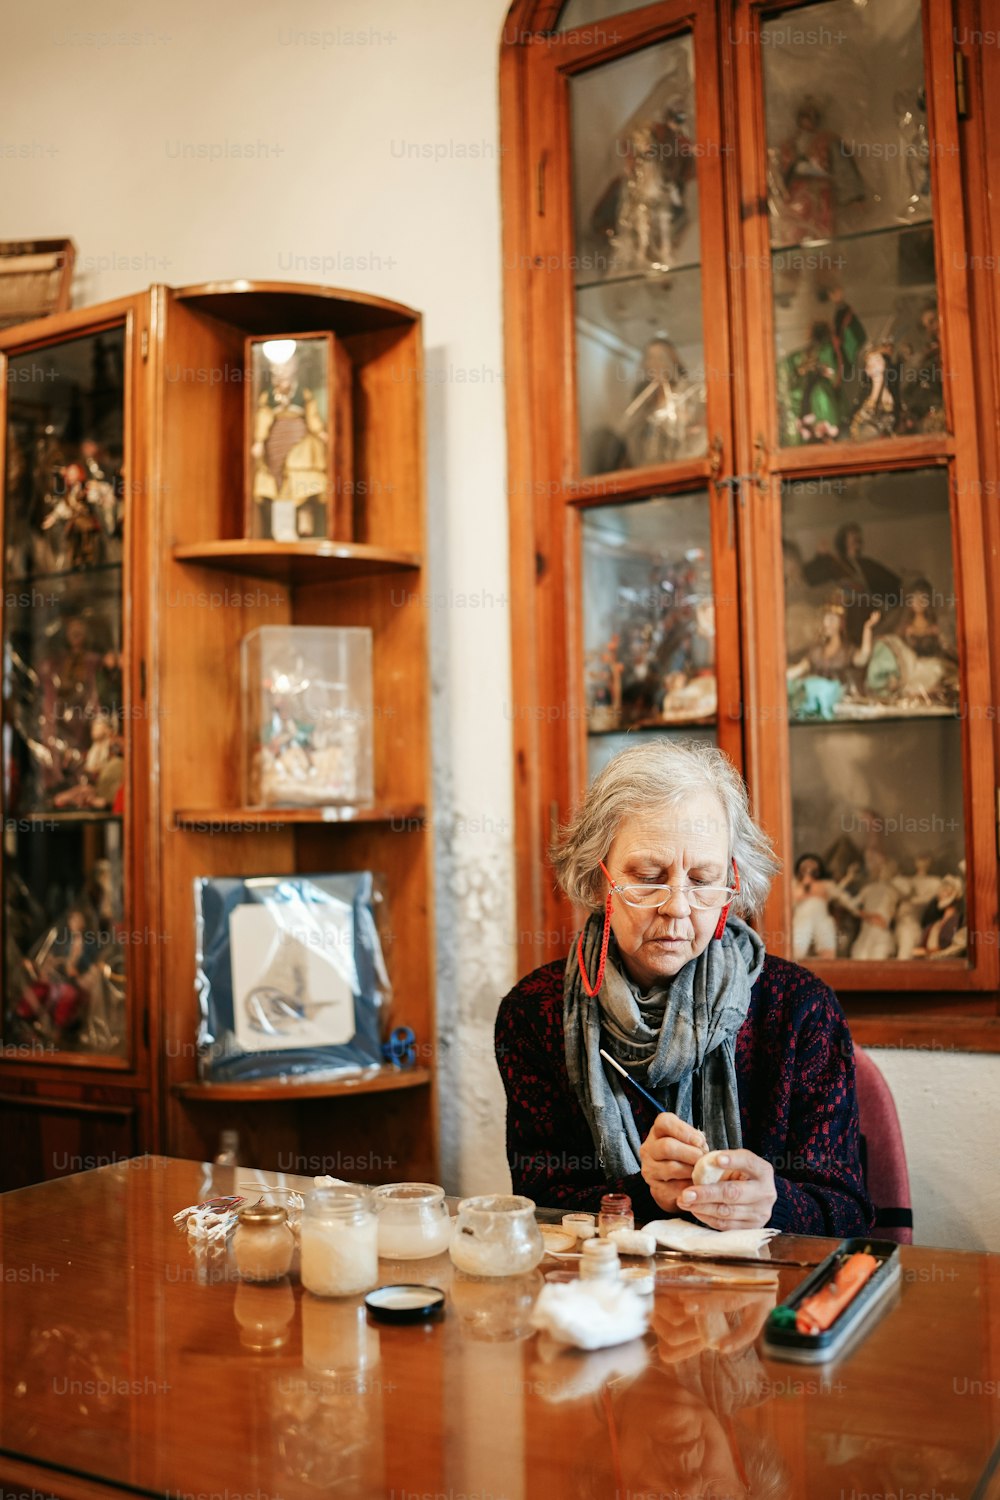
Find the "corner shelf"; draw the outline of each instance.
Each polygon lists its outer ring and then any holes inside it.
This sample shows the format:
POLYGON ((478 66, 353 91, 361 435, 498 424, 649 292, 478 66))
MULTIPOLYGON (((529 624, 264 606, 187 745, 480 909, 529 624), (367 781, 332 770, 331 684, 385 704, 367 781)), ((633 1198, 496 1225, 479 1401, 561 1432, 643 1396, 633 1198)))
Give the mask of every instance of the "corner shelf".
POLYGON ((422 563, 421 554, 365 544, 327 540, 279 542, 236 539, 173 546, 172 554, 174 561, 229 572, 291 583, 309 583, 353 579, 388 573, 420 570, 422 563))
POLYGON ((225 808, 185 809, 174 812, 172 823, 175 828, 187 831, 206 831, 206 824, 213 830, 222 830, 263 832, 282 828, 290 824, 327 825, 333 823, 403 823, 407 832, 422 824, 427 816, 425 807, 420 804, 402 804, 394 806, 381 805, 370 808, 339 807, 295 808, 225 808))
POLYGON ((377 1093, 430 1086, 432 1076, 431 1069, 415 1067, 405 1070, 383 1068, 376 1076, 318 1081, 302 1081, 272 1079, 250 1082, 218 1083, 194 1081, 178 1083, 172 1087, 176 1097, 196 1102, 239 1102, 272 1101, 290 1102, 300 1099, 335 1097, 363 1093, 377 1093))

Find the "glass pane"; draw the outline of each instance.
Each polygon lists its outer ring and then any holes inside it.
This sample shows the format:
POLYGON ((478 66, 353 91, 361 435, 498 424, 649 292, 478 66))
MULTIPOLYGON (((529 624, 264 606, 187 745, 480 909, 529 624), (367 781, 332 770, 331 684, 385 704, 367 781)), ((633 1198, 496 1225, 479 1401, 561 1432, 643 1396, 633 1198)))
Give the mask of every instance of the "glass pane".
POLYGON ((715 618, 707 496, 701 492, 587 509, 581 519, 583 556, 584 686, 591 760, 596 765, 610 757, 604 740, 612 740, 611 754, 623 745, 626 731, 712 725, 717 709, 715 618))
POLYGON ((931 143, 927 129, 920 0, 888 0, 878 5, 857 5, 854 0, 831 0, 803 11, 784 11, 761 24, 781 444, 858 441, 943 430, 945 425, 930 189, 931 143))
MULTIPOLYGON (((595 22, 641 8, 642 0, 569 0, 559 17, 558 28, 560 32, 583 26, 590 26, 595 22)), ((607 39, 614 42, 618 38, 611 32, 607 39)))
POLYGON ((5 969, 4 1046, 122 1055, 125 1048, 125 944, 122 821, 125 778, 122 655, 122 564, 125 518, 123 471, 123 330, 119 328, 11 358, 8 373, 2 747, 4 822, 3 899, 5 969))
POLYGON ((700 273, 700 249, 692 42, 687 34, 584 73, 570 80, 579 434, 582 473, 591 474, 703 455, 707 449, 700 273))
POLYGON ((783 488, 783 537, 792 809, 795 859, 793 947, 796 957, 850 957, 856 959, 965 958, 964 815, 960 674, 947 471, 937 468, 913 472, 786 482, 783 488))

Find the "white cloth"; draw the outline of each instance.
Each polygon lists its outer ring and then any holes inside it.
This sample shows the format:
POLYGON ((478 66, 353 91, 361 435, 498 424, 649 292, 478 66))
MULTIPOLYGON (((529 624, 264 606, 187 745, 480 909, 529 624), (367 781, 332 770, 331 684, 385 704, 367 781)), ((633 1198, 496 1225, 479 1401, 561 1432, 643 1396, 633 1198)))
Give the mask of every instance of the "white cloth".
POLYGON ((775 1228, 760 1228, 719 1231, 677 1218, 649 1222, 645 1227, 646 1232, 653 1234, 658 1244, 664 1248, 698 1255, 752 1257, 757 1257, 762 1246, 780 1232, 775 1228))
POLYGON ((646 1331, 648 1320, 647 1306, 639 1294, 626 1285, 619 1283, 580 1280, 566 1283, 547 1283, 540 1292, 531 1315, 532 1327, 548 1334, 557 1343, 592 1350, 625 1343, 640 1336, 646 1331))

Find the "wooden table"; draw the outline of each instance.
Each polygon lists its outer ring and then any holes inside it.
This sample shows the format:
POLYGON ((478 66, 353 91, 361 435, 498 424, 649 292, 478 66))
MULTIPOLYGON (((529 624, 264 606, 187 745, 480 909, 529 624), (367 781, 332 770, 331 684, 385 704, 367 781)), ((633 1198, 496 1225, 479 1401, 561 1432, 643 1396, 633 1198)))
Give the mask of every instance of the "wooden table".
MULTIPOLYGON (((227 1259, 194 1255, 171 1214, 208 1196, 277 1181, 309 1189, 309 1181, 146 1156, 0 1197, 3 1317, 0 1338, 0 1478, 4 1494, 77 1500, 126 1491, 185 1500, 292 1500, 309 1495, 393 1496, 393 1500, 518 1500, 522 1497, 788 1496, 798 1500, 863 1500, 867 1495, 963 1500, 1000 1495, 1000 1257, 905 1247, 901 1296, 856 1351, 828 1372, 763 1359, 756 1336, 774 1292, 657 1291, 652 1329, 643 1341, 594 1354, 544 1354, 526 1321, 542 1276, 489 1283, 453 1278, 449 1259, 382 1265, 384 1280, 427 1280, 449 1291, 445 1317, 425 1326, 375 1325, 359 1301, 323 1301, 302 1293, 297 1279, 271 1288, 240 1284, 227 1259)), ((782 1237, 772 1247, 775 1258, 819 1261, 833 1242, 782 1237)), ((781 1274, 781 1297, 807 1272, 788 1266, 781 1274)))

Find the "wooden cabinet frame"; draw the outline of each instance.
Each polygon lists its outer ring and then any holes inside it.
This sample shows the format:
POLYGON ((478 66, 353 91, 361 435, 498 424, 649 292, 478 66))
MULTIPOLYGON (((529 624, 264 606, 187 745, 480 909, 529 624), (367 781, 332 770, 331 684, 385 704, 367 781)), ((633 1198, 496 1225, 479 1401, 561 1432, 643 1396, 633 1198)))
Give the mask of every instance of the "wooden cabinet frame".
MULTIPOLYGON (((758 36, 761 16, 799 7, 801 0, 722 0, 710 6, 666 0, 570 33, 555 32, 560 6, 520 0, 510 10, 500 47, 513 657, 519 968, 564 955, 579 920, 555 889, 545 851, 585 784, 585 737, 579 635, 579 517, 586 506, 705 486, 710 492, 716 591, 739 606, 720 612, 718 742, 745 772, 758 816, 784 856, 791 847, 784 643, 774 629, 775 580, 781 576, 780 481, 811 472, 840 476, 941 466, 949 473, 964 702, 982 707, 963 735, 971 966, 943 974, 932 964, 817 962, 812 966, 842 994, 858 1040, 871 1044, 1000 1051, 1000 1009, 998 1005, 996 727, 987 707, 998 702, 995 602, 999 585, 997 506, 981 476, 996 471, 998 278, 971 288, 961 256, 996 244, 996 211, 985 190, 989 167, 1000 168, 996 131, 987 127, 983 79, 999 71, 988 49, 956 48, 960 24, 983 25, 978 4, 924 0, 923 17, 932 159, 936 267, 947 369, 949 435, 894 438, 891 443, 778 449, 773 359, 752 352, 774 348, 769 273, 770 245, 762 155, 761 47, 727 45, 726 28, 758 36), (693 34, 699 143, 718 141, 720 150, 698 155, 710 454, 663 468, 577 481, 567 86, 573 74, 683 31, 693 34), (956 101, 956 69, 964 66, 968 106, 960 119, 956 101), (732 474, 756 476, 734 488, 713 483, 732 474)), ((778 952, 791 924, 790 882, 779 877, 761 923, 778 952)))

